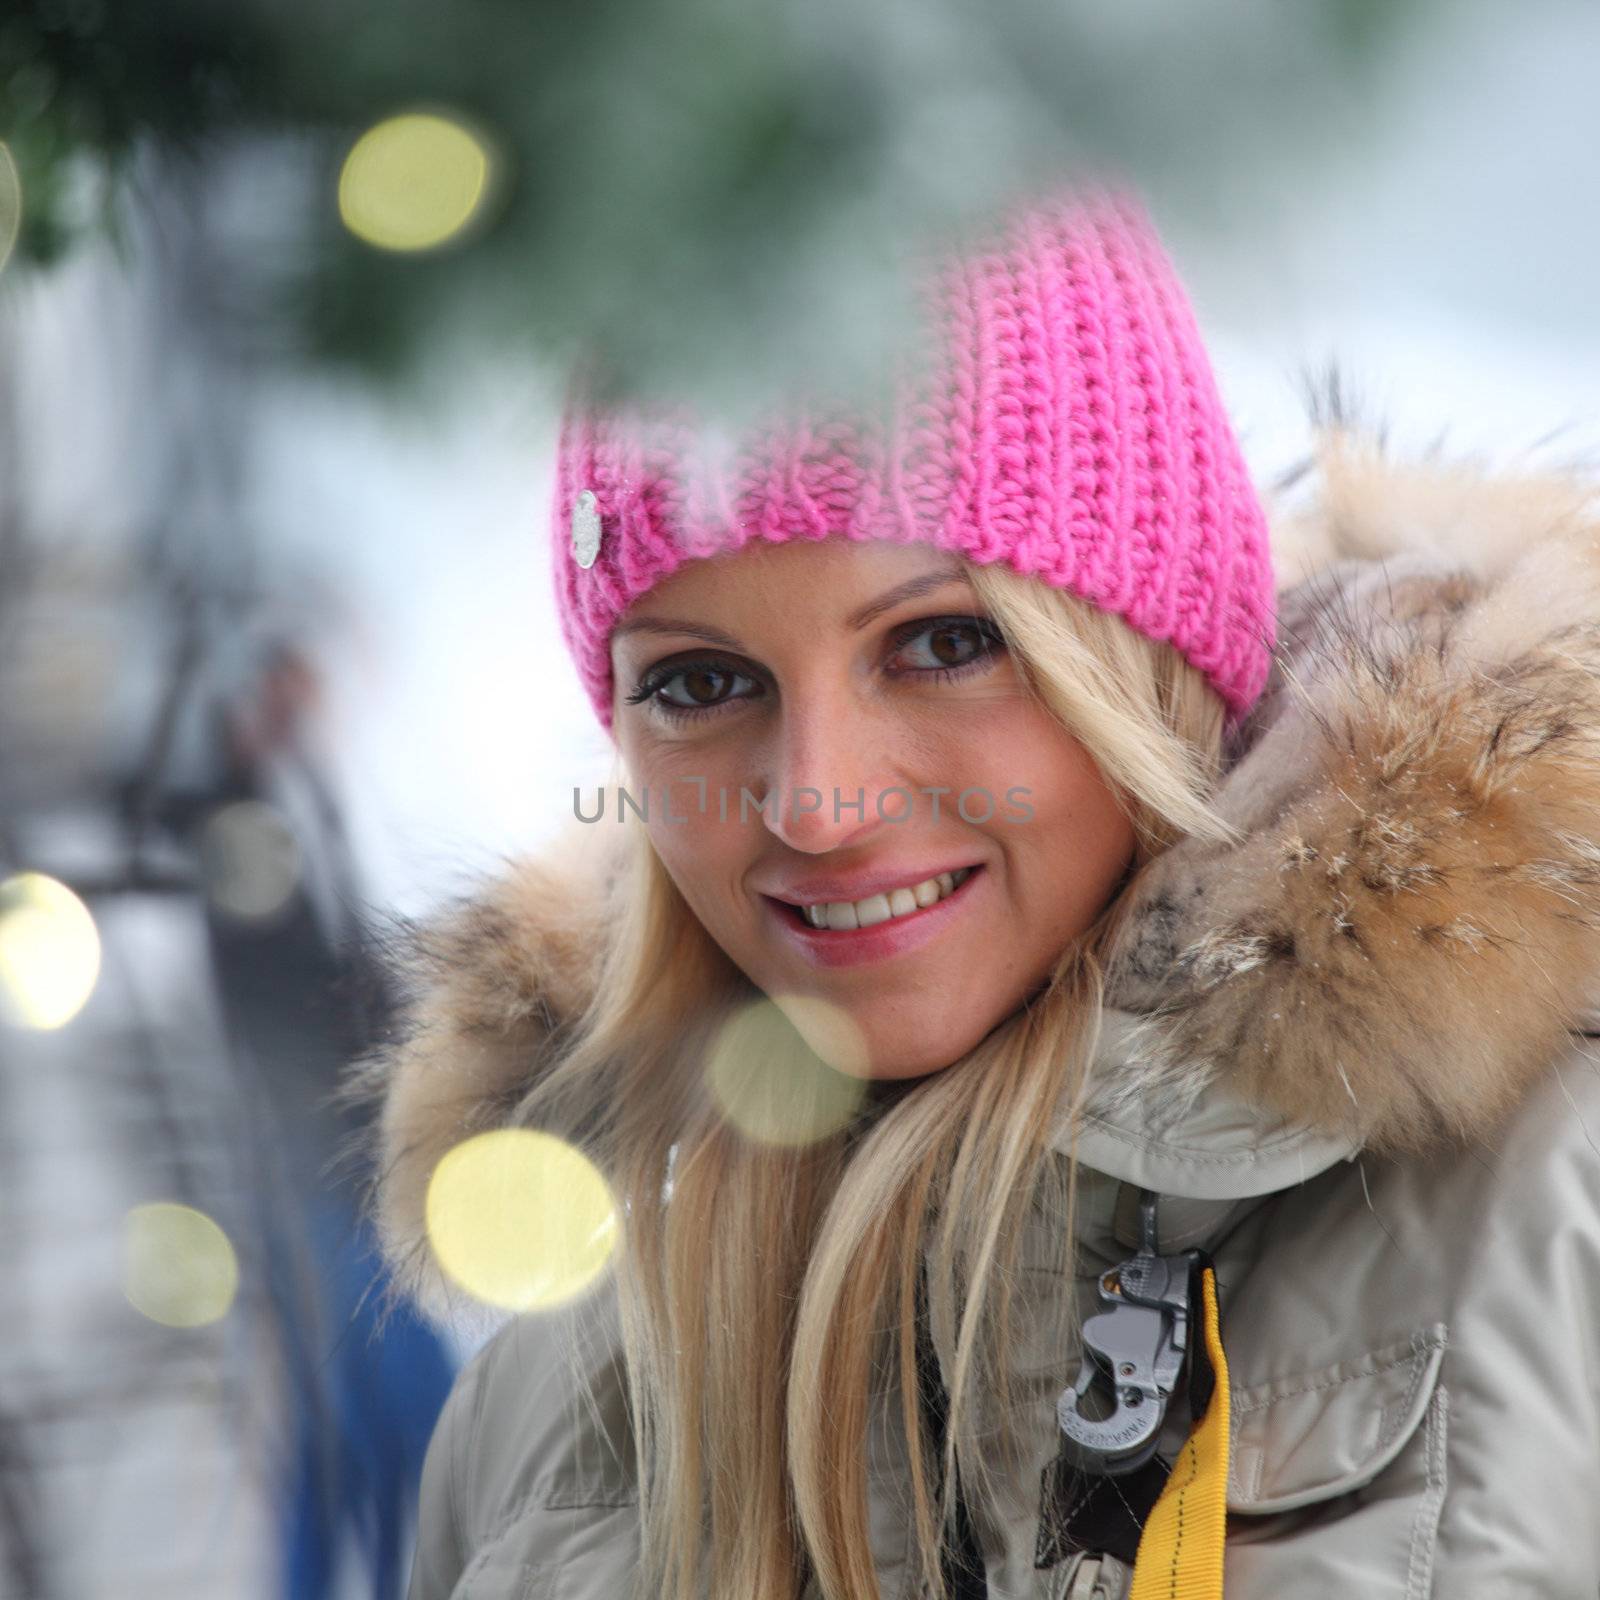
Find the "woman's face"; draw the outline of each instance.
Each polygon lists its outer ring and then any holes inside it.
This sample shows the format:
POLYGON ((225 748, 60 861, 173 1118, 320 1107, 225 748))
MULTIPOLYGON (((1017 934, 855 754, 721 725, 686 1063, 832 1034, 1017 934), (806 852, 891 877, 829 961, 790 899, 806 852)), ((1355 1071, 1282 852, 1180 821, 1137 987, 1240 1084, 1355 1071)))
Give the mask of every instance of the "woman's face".
POLYGON ((838 1066, 876 1079, 914 1078, 955 1062, 1038 988, 1068 943, 1094 920, 1116 887, 1134 851, 1134 829, 1089 754, 1031 697, 955 557, 929 546, 831 539, 750 545, 733 555, 692 561, 635 603, 612 636, 615 730, 634 803, 648 808, 648 834, 681 893, 724 952, 838 1066), (840 1008, 858 1031, 865 1061, 841 1062, 801 1021, 828 1008, 784 1005, 790 997, 840 1008))

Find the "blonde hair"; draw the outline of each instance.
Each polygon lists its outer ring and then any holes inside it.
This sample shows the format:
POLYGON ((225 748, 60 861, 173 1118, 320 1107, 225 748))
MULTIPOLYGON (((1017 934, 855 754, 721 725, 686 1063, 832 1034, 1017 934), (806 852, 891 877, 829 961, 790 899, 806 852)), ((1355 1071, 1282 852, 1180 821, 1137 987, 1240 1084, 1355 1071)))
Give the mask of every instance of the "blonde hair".
MULTIPOLYGON (((625 1210, 614 1280, 640 1493, 641 1592, 671 1600, 796 1600, 810 1578, 826 1600, 879 1600, 868 1534, 866 1436, 875 1381, 893 1378, 908 1446, 914 1555, 930 1593, 941 1596, 940 1529, 953 1518, 955 1463, 972 1504, 996 1505, 1015 1441, 978 1435, 975 1395, 994 1396, 998 1418, 1012 1417, 1013 1304, 1024 1218, 1042 1214, 1060 1244, 1059 1270, 1072 1272, 1076 1159, 1053 1159, 1052 1136, 1079 1105, 1098 1039, 1105 966, 1126 897, 1115 893, 1094 924, 1062 953, 1040 991, 949 1069, 906 1083, 874 1086, 862 1111, 837 1131, 793 1145, 762 1144, 733 1127, 704 1080, 718 1030, 756 991, 700 926, 634 818, 611 894, 606 954, 589 1004, 519 1108, 519 1118, 565 1129, 603 1168, 625 1210), (914 1341, 918 1278, 928 1249, 927 1314, 941 1346, 953 1351, 945 1458, 937 1463, 920 1418, 914 1341)), ((967 565, 969 579, 1004 636, 1021 682, 1092 755, 1128 810, 1137 838, 1133 870, 1185 834, 1228 840, 1233 832, 1208 806, 1221 761, 1223 706, 1202 675, 1175 650, 1075 596, 997 566, 967 565)), ((792 1031, 758 1064, 770 1078, 786 1073, 810 1053, 792 1031)))

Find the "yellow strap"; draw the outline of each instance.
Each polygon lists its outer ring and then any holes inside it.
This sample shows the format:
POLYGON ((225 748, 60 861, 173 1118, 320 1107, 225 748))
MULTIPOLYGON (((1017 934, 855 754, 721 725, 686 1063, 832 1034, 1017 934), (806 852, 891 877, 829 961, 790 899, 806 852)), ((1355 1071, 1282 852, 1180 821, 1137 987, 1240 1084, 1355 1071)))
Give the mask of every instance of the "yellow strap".
POLYGON ((1215 1378, 1210 1402, 1179 1454, 1162 1493, 1146 1520, 1138 1549, 1129 1600, 1221 1600, 1230 1436, 1230 1401, 1227 1366, 1220 1333, 1214 1271, 1208 1267, 1203 1271, 1203 1331, 1215 1378))

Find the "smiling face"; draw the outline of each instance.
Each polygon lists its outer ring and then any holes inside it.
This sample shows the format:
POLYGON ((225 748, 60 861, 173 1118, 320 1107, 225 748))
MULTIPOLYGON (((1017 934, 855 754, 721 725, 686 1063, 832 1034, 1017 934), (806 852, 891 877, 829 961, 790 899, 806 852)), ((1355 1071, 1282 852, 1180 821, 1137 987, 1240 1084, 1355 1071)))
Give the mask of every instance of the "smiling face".
MULTIPOLYGON (((792 996, 840 1008, 859 1032, 866 1060, 851 1066, 811 1039, 835 1064, 882 1080, 918 1077, 958 1060, 1037 989, 1070 941, 1092 923, 1117 887, 1136 847, 1134 828, 1090 754, 1024 689, 1019 670, 954 557, 929 546, 833 539, 750 545, 735 554, 690 562, 639 600, 613 633, 614 732, 655 849, 685 900, 726 955, 780 1007, 792 996)), ((790 1012, 809 1039, 804 1004, 790 1012)))

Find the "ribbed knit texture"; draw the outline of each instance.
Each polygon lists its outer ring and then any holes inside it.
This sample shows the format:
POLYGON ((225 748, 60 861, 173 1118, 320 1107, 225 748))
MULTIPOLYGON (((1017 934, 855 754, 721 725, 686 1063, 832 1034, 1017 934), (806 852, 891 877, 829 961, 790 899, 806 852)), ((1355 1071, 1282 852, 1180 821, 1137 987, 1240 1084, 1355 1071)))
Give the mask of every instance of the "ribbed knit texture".
POLYGON ((553 503, 554 582, 563 633, 603 727, 612 729, 611 629, 634 602, 687 561, 764 541, 833 537, 921 542, 1037 577, 1119 615, 1145 635, 1170 642, 1209 679, 1235 718, 1251 706, 1265 682, 1274 634, 1274 586, 1264 515, 1227 418, 1189 302, 1140 203, 1124 191, 1072 186, 1012 207, 972 244, 927 266, 915 283, 921 343, 886 386, 882 412, 852 416, 825 405, 794 406, 731 440, 697 424, 684 407, 603 411, 570 388, 562 417, 553 503), (602 528, 598 556, 587 569, 574 558, 573 504, 586 488, 595 494, 602 528))

